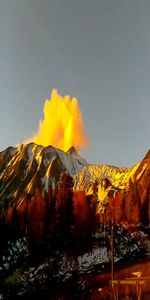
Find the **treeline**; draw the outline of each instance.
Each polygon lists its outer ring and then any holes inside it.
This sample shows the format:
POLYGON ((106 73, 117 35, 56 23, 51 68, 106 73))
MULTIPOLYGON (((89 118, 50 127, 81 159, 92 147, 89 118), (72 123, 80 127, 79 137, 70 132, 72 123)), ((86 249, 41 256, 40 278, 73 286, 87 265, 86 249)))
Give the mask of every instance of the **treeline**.
POLYGON ((28 238, 30 250, 33 250, 40 247, 44 249, 45 246, 50 245, 50 247, 58 243, 68 243, 71 241, 76 241, 80 244, 84 243, 87 238, 88 240, 95 229, 96 217, 97 191, 94 185, 93 188, 93 195, 87 196, 84 191, 73 191, 73 179, 69 174, 63 173, 60 179, 58 186, 54 189, 50 186, 48 191, 42 192, 36 190, 34 194, 26 194, 18 207, 11 206, 6 209, 2 216, 3 223, 7 227, 7 231, 12 238, 24 236, 28 238))

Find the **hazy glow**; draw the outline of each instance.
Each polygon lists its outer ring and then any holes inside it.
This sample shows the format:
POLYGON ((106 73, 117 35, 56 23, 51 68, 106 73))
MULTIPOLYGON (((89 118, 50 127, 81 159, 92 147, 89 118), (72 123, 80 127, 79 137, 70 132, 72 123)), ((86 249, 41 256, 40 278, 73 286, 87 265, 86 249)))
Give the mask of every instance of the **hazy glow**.
POLYGON ((62 150, 67 151, 72 145, 79 151, 83 147, 87 145, 87 138, 84 129, 82 115, 78 102, 77 98, 71 98, 67 95, 63 97, 60 96, 57 91, 53 89, 50 99, 45 100, 44 107, 44 120, 39 122, 39 127, 37 133, 32 137, 28 139, 25 143, 34 142, 37 144, 45 146, 51 145, 62 150))

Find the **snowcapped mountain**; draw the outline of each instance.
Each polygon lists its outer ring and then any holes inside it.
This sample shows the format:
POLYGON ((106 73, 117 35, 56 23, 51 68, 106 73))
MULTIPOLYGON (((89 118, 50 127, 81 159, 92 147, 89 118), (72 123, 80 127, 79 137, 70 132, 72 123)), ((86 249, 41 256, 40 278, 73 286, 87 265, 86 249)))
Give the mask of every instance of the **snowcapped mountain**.
POLYGON ((72 176, 83 168, 88 163, 82 158, 81 158, 73 147, 66 153, 62 151, 51 146, 47 147, 40 146, 33 143, 29 143, 31 144, 23 145, 23 144, 18 147, 10 147, 6 149, 0 153, 0 199, 9 199, 16 198, 19 202, 25 193, 32 193, 37 187, 40 189, 47 190, 50 185, 55 186, 59 180, 61 172, 68 172, 72 176))
POLYGON ((23 144, 16 147, 10 147, 1 152, 0 153, 0 202, 2 207, 7 198, 9 203, 15 199, 19 203, 27 192, 33 194, 36 188, 43 190, 48 190, 49 186, 56 187, 62 172, 67 172, 74 177, 74 190, 84 190, 87 194, 91 194, 93 191, 93 183, 97 181, 98 187, 98 195, 99 201, 102 201, 108 197, 110 191, 113 191, 119 195, 124 202, 124 197, 129 200, 125 202, 130 204, 131 198, 140 198, 140 205, 145 205, 147 211, 149 207, 150 173, 150 150, 146 155, 144 159, 131 168, 122 168, 106 165, 95 165, 87 163, 76 151, 72 146, 66 153, 63 151, 55 148, 51 146, 45 147, 32 143, 24 145, 23 144))

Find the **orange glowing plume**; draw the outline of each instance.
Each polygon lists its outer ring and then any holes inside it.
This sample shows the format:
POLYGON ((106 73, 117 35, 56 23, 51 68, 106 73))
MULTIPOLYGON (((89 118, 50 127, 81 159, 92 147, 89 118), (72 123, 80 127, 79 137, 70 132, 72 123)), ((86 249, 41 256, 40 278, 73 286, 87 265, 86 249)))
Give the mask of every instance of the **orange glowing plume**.
POLYGON ((60 96, 57 91, 57 90, 52 89, 51 99, 45 100, 44 107, 44 120, 39 122, 39 127, 37 132, 32 138, 28 139, 25 143, 34 142, 41 145, 46 146, 51 145, 62 150, 67 151, 73 145, 78 151, 87 144, 87 138, 84 129, 82 117, 82 114, 80 110, 78 102, 76 98, 71 98, 67 95, 63 97, 60 96))

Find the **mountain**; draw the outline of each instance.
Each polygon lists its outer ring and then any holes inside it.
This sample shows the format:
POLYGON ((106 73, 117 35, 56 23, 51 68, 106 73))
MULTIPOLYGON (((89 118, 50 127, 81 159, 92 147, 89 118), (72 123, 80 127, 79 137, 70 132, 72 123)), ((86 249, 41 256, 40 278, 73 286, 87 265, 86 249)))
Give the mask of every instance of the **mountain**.
MULTIPOLYGON (((72 295, 66 299, 71 299, 74 294, 76 299, 87 299, 87 292, 82 298, 82 292, 87 290, 84 279, 86 275, 89 283, 89 272, 92 276, 107 269, 107 283, 108 281, 108 266, 110 266, 110 259, 114 258, 114 262, 133 262, 149 253, 149 231, 147 227, 125 226, 120 222, 135 223, 142 223, 149 226, 150 216, 149 210, 150 194, 150 152, 147 153, 143 160, 131 168, 121 168, 105 165, 95 165, 87 163, 77 152, 73 146, 66 153, 51 146, 45 147, 32 143, 15 147, 9 147, 0 153, 0 230, 1 234, 0 247, 0 299, 31 299, 41 292, 44 299, 64 298, 67 285, 72 295), (55 296, 61 285, 63 288, 62 295, 51 298, 52 288, 55 296), (115 224, 113 232, 110 221, 113 217, 115 224), (114 256, 110 255, 112 244, 114 248, 114 256), (65 174, 61 176, 65 171, 72 176, 73 180, 65 174), (74 193, 72 193, 72 185, 74 181, 74 193), (48 189, 48 193, 42 192, 48 189), (60 183, 57 188, 60 179, 60 183)), ((95 278, 90 284, 95 286, 95 278)))
POLYGON ((72 176, 83 168, 88 163, 83 159, 81 158, 73 147, 66 153, 62 151, 51 146, 45 147, 32 143, 25 145, 22 144, 18 147, 10 147, 0 153, 0 197, 1 201, 5 200, 6 198, 11 200, 13 197, 19 203, 23 197, 25 193, 34 193, 36 188, 46 190, 51 186, 56 186, 59 180, 61 172, 67 172, 72 176))
POLYGON ((66 172, 70 174, 74 179, 74 190, 84 190, 88 194, 93 194, 93 185, 96 181, 98 188, 98 200, 99 202, 98 209, 99 211, 103 203, 107 204, 111 198, 116 199, 115 203, 116 211, 118 208, 118 217, 130 220, 128 211, 133 207, 133 215, 135 218, 136 222, 141 221, 146 217, 146 223, 149 223, 150 179, 150 150, 146 155, 142 161, 130 168, 122 168, 106 165, 96 165, 87 163, 77 152, 73 146, 66 153, 51 146, 45 147, 32 143, 24 145, 20 145, 17 147, 10 147, 1 152, 0 153, 0 203, 2 208, 6 201, 10 203, 15 200, 16 205, 21 202, 26 193, 33 193, 37 188, 41 190, 47 190, 50 186, 55 187, 59 181, 61 173, 66 172))

